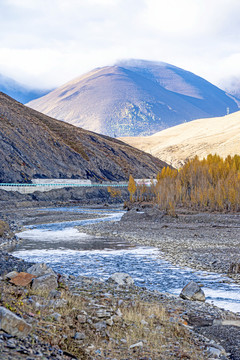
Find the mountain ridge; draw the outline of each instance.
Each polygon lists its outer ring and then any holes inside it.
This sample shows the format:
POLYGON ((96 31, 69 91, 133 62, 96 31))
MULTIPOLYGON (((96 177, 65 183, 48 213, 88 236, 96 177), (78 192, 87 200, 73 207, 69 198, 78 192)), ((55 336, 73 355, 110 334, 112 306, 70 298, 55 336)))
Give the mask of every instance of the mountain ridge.
POLYGON ((237 101, 218 88, 197 75, 169 64, 146 61, 121 62, 117 65, 97 68, 63 85, 44 96, 28 103, 28 106, 61 120, 95 132, 112 136, 139 135, 149 135, 168 127, 198 118, 224 115, 228 112, 233 112, 239 109, 237 101))
POLYGON ((26 86, 2 74, 0 74, 0 91, 4 93, 18 101, 22 103, 26 103, 30 101, 45 95, 52 90, 30 88, 29 86, 26 86))

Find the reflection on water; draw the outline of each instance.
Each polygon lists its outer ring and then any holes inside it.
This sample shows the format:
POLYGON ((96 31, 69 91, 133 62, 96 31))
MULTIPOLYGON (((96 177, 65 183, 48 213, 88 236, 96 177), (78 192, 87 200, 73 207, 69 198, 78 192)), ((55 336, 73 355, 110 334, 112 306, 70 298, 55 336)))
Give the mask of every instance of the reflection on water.
MULTIPOLYGON (((160 253, 156 248, 148 247, 139 247, 114 237, 109 239, 93 236, 78 232, 73 226, 78 224, 91 223, 99 221, 106 221, 107 217, 102 219, 86 220, 45 225, 39 225, 35 228, 29 229, 19 234, 23 240, 14 251, 14 255, 29 261, 42 262, 46 262, 57 271, 69 274, 76 275, 94 276, 106 280, 113 272, 125 272, 130 274, 134 279, 136 284, 147 288, 153 290, 155 289, 162 292, 167 292, 178 295, 183 287, 191 280, 201 282, 204 286, 204 290, 208 301, 213 301, 215 305, 238 312, 240 311, 240 288, 232 283, 223 283, 222 280, 229 280, 217 274, 211 274, 204 272, 197 272, 187 268, 182 269, 172 265, 160 258, 160 253)), ((121 218, 123 212, 109 212, 103 211, 109 215, 108 219, 112 219, 116 220, 121 218)), ((71 211, 68 207, 66 211, 71 211)))

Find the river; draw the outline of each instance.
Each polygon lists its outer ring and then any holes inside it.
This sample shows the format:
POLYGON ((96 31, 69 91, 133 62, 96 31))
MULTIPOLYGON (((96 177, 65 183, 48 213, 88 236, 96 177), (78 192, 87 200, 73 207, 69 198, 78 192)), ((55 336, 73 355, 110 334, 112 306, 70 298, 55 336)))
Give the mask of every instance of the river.
POLYGON ((225 309, 240 313, 240 287, 233 283, 232 279, 213 273, 209 273, 201 271, 195 271, 189 268, 181 268, 172 265, 168 262, 164 260, 163 256, 158 249, 151 247, 136 246, 115 237, 108 239, 79 232, 74 226, 84 225, 100 221, 119 220, 124 212, 117 210, 109 210, 97 209, 99 210, 65 207, 67 208, 54 208, 53 211, 59 211, 73 212, 85 213, 83 212, 98 214, 104 216, 96 219, 62 222, 32 226, 30 226, 24 231, 17 235, 21 240, 13 252, 14 255, 27 261, 36 262, 44 262, 48 264, 57 272, 69 274, 77 276, 81 275, 94 277, 105 280, 115 272, 125 272, 129 274, 133 277, 135 284, 146 288, 150 290, 157 290, 161 292, 178 295, 183 287, 191 280, 201 283, 206 296, 206 301, 225 309))

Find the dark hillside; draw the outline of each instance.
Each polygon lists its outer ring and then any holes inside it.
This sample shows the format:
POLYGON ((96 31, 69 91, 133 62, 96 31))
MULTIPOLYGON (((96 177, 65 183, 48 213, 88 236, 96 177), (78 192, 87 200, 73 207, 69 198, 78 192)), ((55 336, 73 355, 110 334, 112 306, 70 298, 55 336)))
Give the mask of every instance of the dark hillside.
POLYGON ((29 181, 33 178, 82 178, 100 181, 111 180, 127 180, 130 174, 138 178, 152 176, 165 165, 165 163, 118 140, 105 136, 99 135, 51 118, 27 107, 17 102, 5 94, 0 92, 0 182, 24 182, 29 181))

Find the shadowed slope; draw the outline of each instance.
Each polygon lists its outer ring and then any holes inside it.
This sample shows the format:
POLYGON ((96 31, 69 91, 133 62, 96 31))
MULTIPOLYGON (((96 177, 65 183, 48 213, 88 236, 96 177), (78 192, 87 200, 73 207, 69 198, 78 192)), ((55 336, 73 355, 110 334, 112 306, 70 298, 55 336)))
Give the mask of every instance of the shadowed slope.
POLYGON ((27 181, 35 177, 60 178, 86 178, 94 180, 127 180, 130 174, 136 177, 150 177, 157 173, 157 171, 165 165, 162 161, 127 145, 118 140, 103 136, 84 130, 54 119, 28 108, 2 93, 0 93, 0 174, 0 182, 27 181))

